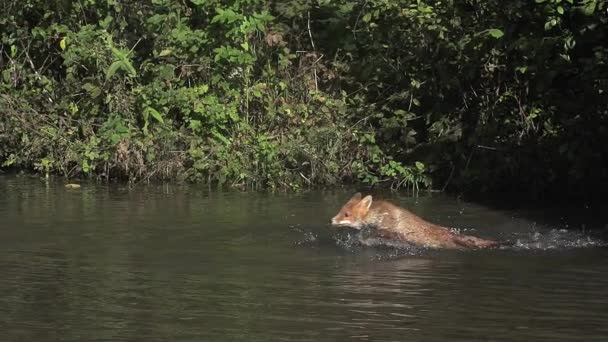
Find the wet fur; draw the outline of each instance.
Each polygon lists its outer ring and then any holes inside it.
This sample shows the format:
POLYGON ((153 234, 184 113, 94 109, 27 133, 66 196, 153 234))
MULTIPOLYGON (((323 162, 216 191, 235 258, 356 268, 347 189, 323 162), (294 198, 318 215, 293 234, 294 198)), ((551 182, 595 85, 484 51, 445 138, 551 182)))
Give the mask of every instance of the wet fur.
POLYGON ((431 248, 462 249, 473 249, 497 247, 499 242, 456 233, 447 228, 429 222, 407 210, 387 201, 380 200, 373 201, 371 195, 361 199, 361 194, 357 193, 344 205, 340 211, 332 220, 332 226, 345 226, 358 229, 365 227, 371 227, 376 230, 379 236, 388 240, 404 242, 420 246, 431 248))

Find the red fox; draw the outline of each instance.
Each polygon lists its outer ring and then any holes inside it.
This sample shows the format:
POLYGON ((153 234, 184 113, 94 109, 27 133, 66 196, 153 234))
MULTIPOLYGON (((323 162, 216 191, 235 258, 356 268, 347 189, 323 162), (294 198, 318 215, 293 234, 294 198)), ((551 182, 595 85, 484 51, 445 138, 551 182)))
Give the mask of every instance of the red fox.
POLYGON ((483 239, 456 233, 444 227, 428 222, 405 209, 386 201, 372 201, 371 194, 362 198, 361 193, 356 193, 331 220, 332 226, 343 226, 360 229, 366 226, 373 227, 381 237, 398 241, 405 242, 424 247, 433 248, 468 249, 497 247, 502 244, 497 241, 483 239))

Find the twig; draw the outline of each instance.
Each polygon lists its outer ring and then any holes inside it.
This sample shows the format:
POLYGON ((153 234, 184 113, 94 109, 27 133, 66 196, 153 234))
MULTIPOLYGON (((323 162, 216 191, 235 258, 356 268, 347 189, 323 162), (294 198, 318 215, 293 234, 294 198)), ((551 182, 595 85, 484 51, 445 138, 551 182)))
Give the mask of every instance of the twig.
POLYGON ((313 50, 316 50, 312 34, 311 30, 310 21, 310 11, 307 11, 307 16, 308 18, 307 23, 308 31, 311 43, 313 50))
POLYGON ((351 130, 361 122, 370 118, 373 114, 371 114, 359 120, 354 124, 349 127, 348 130, 349 131, 351 130))
POLYGON ((466 110, 467 109, 468 111, 469 107, 466 97, 466 94, 463 92, 462 91, 463 96, 462 94, 463 102, 466 110))
POLYGON ((408 112, 412 111, 411 110, 413 99, 413 93, 410 93, 410 100, 408 108, 408 112))
POLYGON ((139 38, 138 40, 133 46, 130 50, 128 54, 129 55, 131 54, 136 47, 141 41, 144 38, 139 38))
MULTIPOLYGON (((308 18, 307 23, 308 31, 313 51, 317 51, 316 50, 311 30, 310 23, 310 11, 307 11, 307 16, 308 18)), ((321 56, 317 61, 313 63, 313 73, 315 85, 315 91, 318 91, 318 79, 317 74, 316 63, 324 56, 321 56)))
POLYGON ((356 29, 358 25, 359 20, 368 2, 368 0, 366 0, 361 9, 356 19, 356 21, 353 27, 353 30, 352 30, 355 40, 357 39, 356 34, 356 29))
POLYGON ((490 150, 499 150, 498 148, 482 145, 477 145, 478 148, 490 150))
MULTIPOLYGON (((37 79, 41 82, 42 78, 39 73, 34 64, 28 52, 29 49, 31 45, 31 40, 26 48, 22 43, 22 47, 24 50, 24 52, 28 62, 34 73, 37 79)), ((42 92, 47 94, 47 98, 50 103, 54 103, 54 102, 51 96, 48 91, 44 88, 43 87, 42 92)))
POLYGON ((472 86, 471 84, 470 88, 475 96, 475 97, 479 97, 475 90, 472 86))
POLYGON ((84 7, 83 6, 82 1, 79 0, 80 9, 82 14, 83 19, 86 25, 87 24, 88 24, 86 17, 86 15, 84 11, 84 7))
POLYGON ((310 186, 311 182, 310 179, 305 176, 304 176, 302 172, 299 172, 299 174, 310 186))
POLYGON ((446 182, 441 191, 441 192, 445 192, 445 191, 447 187, 451 181, 455 169, 455 165, 452 165, 452 167, 450 173, 446 182))
POLYGON ((470 162, 474 153, 475 149, 476 148, 473 148, 470 153, 464 168, 463 171, 463 172, 467 170, 470 162))

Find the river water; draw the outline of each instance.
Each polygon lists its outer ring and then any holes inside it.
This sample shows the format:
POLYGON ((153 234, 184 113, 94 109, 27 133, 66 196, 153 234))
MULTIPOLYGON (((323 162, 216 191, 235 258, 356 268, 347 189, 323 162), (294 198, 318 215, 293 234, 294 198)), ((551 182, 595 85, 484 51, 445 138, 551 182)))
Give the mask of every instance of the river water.
POLYGON ((462 229, 479 236, 511 240, 515 246, 493 251, 461 252, 360 246, 354 233, 328 230, 328 220, 353 193, 344 191, 275 194, 210 191, 205 187, 151 185, 134 189, 111 185, 84 184, 79 190, 65 189, 62 181, 0 175, 0 329, 3 341, 481 341, 608 341, 608 249, 602 240, 579 230, 562 231, 564 219, 538 221, 543 215, 493 209, 440 196, 402 197, 384 194, 429 220, 462 229))

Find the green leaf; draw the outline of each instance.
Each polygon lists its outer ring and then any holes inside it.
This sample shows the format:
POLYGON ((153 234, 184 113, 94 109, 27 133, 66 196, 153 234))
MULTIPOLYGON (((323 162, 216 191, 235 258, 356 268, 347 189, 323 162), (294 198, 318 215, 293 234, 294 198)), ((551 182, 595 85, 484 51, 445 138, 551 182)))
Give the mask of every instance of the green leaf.
POLYGON ((106 16, 104 19, 99 21, 99 25, 104 29, 107 30, 110 25, 114 19, 112 16, 106 16))
POLYGON ((14 58, 16 56, 17 50, 16 46, 15 45, 11 45, 10 50, 11 57, 14 58))
POLYGON ((415 164, 416 168, 421 171, 424 170, 425 166, 422 162, 416 161, 415 164))
POLYGON ((219 133, 215 130, 211 130, 213 131, 211 133, 217 138, 223 142, 227 145, 230 145, 231 142, 226 137, 219 133))
POLYGON ((97 98, 101 93, 101 89, 98 87, 90 83, 85 83, 82 87, 83 89, 87 91, 92 98, 97 98))
POLYGON ((151 115, 154 119, 160 123, 164 123, 164 121, 161 115, 158 111, 151 107, 146 107, 146 109, 144 111, 145 114, 147 114, 151 115))
POLYGON ((204 85, 201 85, 196 88, 196 92, 200 94, 204 94, 208 92, 209 88, 210 87, 206 84, 202 84, 204 85))
POLYGON ((220 8, 216 8, 216 11, 218 14, 212 18, 211 22, 212 24, 217 22, 220 21, 223 15, 224 10, 220 8))
POLYGON ((567 37, 564 45, 566 50, 567 49, 573 49, 576 44, 576 40, 572 37, 567 37))
POLYGON ((106 72, 106 80, 108 80, 120 69, 122 64, 121 61, 116 61, 112 63, 106 72))
POLYGON ((163 57, 171 54, 172 52, 172 50, 170 49, 166 49, 162 50, 159 54, 158 57, 163 57))
POLYGON ((128 51, 122 51, 112 46, 111 45, 111 49, 113 54, 117 60, 109 67, 112 68, 116 62, 120 62, 120 64, 117 68, 117 69, 113 71, 112 76, 118 69, 122 69, 126 71, 129 75, 133 77, 136 76, 136 71, 134 67, 132 65, 128 57, 129 53, 128 51))
POLYGON ((130 62, 126 59, 122 61, 122 68, 126 70, 130 76, 135 77, 136 75, 136 71, 130 62))
POLYGON ((190 127, 193 131, 197 131, 200 130, 201 126, 201 122, 200 120, 196 120, 192 119, 189 123, 190 123, 190 127))
POLYGON ((126 53, 124 53, 115 47, 112 46, 111 49, 112 52, 115 58, 116 58, 119 60, 123 60, 127 58, 127 57, 126 53))
POLYGON ((564 13, 564 10, 562 6, 558 6, 557 8, 557 12, 561 15, 565 14, 564 13))
POLYGON ((498 39, 504 36, 504 34, 502 30, 493 28, 495 29, 490 29, 488 30, 488 34, 494 38, 498 39))
POLYGON ((516 71, 522 73, 520 74, 525 74, 527 72, 528 68, 528 66, 517 66, 515 69, 516 71))
POLYGON ((60 42, 59 44, 61 49, 64 50, 66 49, 66 38, 63 38, 60 42))
POLYGON ((589 16, 593 14, 595 12, 596 8, 596 2, 594 1, 588 1, 586 5, 585 4, 582 11, 585 15, 589 16))
POLYGON ((110 139, 113 145, 115 145, 121 140, 121 136, 120 135, 116 133, 112 133, 110 137, 110 139))
POLYGON ((2 163, 2 167, 3 166, 7 167, 10 166, 16 162, 16 158, 14 154, 12 152, 7 159, 7 160, 2 163))

